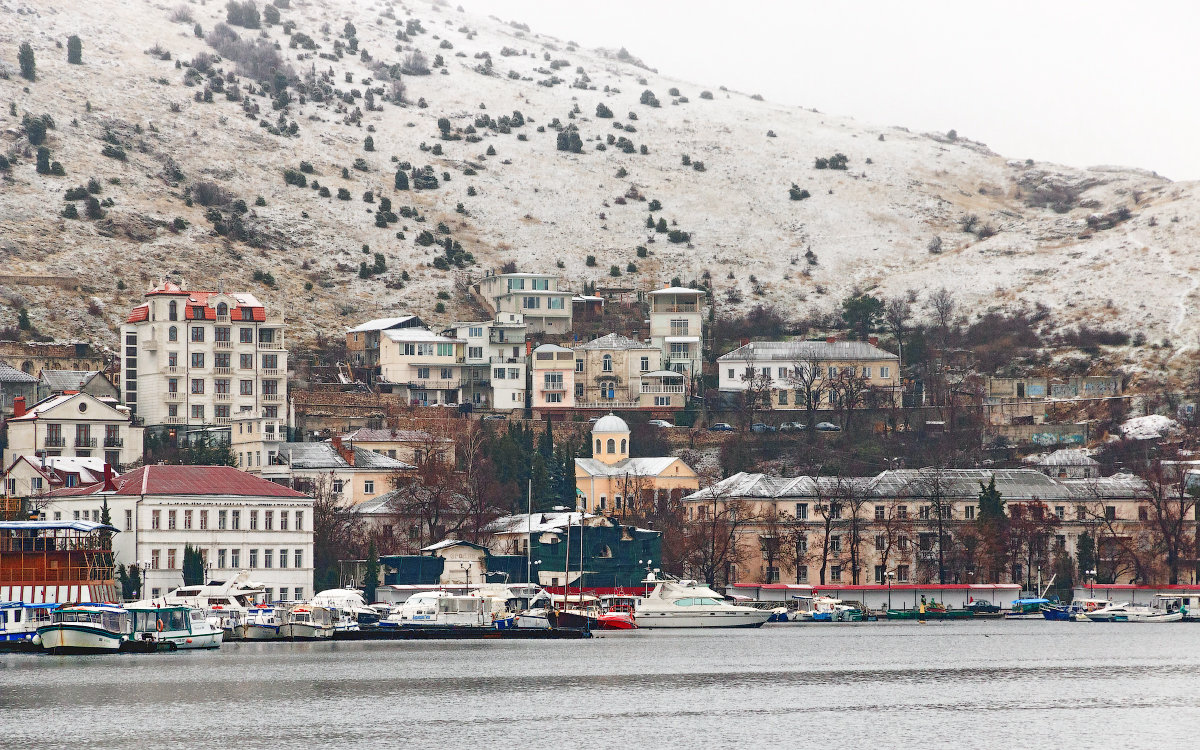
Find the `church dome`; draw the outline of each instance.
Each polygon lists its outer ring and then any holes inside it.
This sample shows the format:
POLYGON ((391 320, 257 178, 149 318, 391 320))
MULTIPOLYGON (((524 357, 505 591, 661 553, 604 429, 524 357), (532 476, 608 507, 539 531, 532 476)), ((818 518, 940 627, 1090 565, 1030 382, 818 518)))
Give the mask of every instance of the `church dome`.
POLYGON ((608 414, 597 421, 592 429, 592 433, 629 433, 630 429, 625 421, 619 417, 613 414, 608 414))

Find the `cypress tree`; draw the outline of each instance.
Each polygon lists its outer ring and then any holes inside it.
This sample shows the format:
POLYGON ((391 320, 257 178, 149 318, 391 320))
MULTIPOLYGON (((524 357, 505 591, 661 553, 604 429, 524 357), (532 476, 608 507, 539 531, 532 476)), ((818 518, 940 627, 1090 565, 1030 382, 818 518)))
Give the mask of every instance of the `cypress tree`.
POLYGON ((49 174, 51 170, 49 158, 50 152, 47 147, 42 146, 38 148, 36 158, 36 171, 40 174, 49 174))
POLYGON ((989 522, 1005 518, 1004 502, 1001 495, 995 485, 995 479, 994 474, 987 485, 980 483, 981 490, 978 497, 979 503, 979 516, 981 521, 989 522))
POLYGON ((183 555, 183 565, 182 572, 184 581, 184 585, 189 586, 199 585, 204 583, 204 563, 199 549, 193 547, 189 544, 185 544, 183 555))
POLYGON ((405 191, 409 190, 409 182, 407 174, 403 169, 396 172, 395 181, 395 189, 405 191))
POLYGON ((372 539, 369 543, 364 579, 362 584, 363 594, 364 598, 368 604, 375 601, 380 569, 378 555, 376 549, 375 541, 372 539))
POLYGON ((82 45, 80 37, 76 35, 72 35, 68 38, 67 45, 68 56, 67 60, 69 64, 82 65, 82 45))
POLYGON ((36 65, 34 53, 31 45, 27 42, 23 42, 19 48, 18 57, 21 75, 28 80, 32 81, 36 80, 36 65))

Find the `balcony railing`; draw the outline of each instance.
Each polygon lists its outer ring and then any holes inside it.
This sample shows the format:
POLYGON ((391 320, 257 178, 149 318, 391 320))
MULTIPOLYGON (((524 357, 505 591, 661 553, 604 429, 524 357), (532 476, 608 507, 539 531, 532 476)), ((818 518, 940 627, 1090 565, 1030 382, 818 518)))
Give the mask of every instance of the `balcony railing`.
POLYGON ((679 303, 669 304, 666 303, 662 304, 654 304, 652 307, 652 312, 666 312, 670 313, 677 312, 698 312, 698 305, 695 303, 679 303))
POLYGON ((526 360, 524 357, 514 357, 492 356, 487 359, 490 364, 524 364, 526 360))
POLYGON ((258 349, 271 350, 283 350, 283 342, 279 341, 265 342, 260 341, 258 344, 258 349))
POLYGON ((415 390, 456 390, 462 387, 462 380, 413 380, 408 383, 409 388, 415 390))
POLYGON ((230 323, 230 314, 216 314, 216 323, 221 324, 226 324, 230 323))
POLYGON ((77 436, 74 441, 74 446, 77 448, 95 448, 97 445, 97 437, 77 436))
POLYGON ((231 375, 233 367, 214 367, 214 374, 219 375, 231 375))
POLYGON ((46 447, 51 448, 60 448, 65 447, 65 440, 61 435, 57 436, 50 435, 46 437, 44 442, 46 447))
POLYGON ((183 394, 177 391, 172 392, 167 392, 165 395, 166 400, 170 402, 178 402, 183 400, 183 394))
POLYGON ((218 340, 214 342, 214 348, 220 350, 229 350, 233 348, 233 342, 229 340, 218 340))
POLYGON ((121 448, 124 444, 124 439, 120 437, 116 437, 106 436, 104 440, 104 447, 109 448, 121 448))
POLYGON ((229 425, 231 422, 231 417, 226 417, 218 416, 214 418, 214 420, 216 425, 229 425))
POLYGON ((683 394, 686 388, 682 385, 660 385, 645 383, 641 384, 640 392, 644 394, 683 394))
POLYGON ((164 372, 168 374, 176 374, 180 372, 181 368, 176 365, 167 365, 163 367, 164 372))
POLYGON ((231 394, 226 392, 225 393, 219 392, 215 394, 216 401, 227 402, 231 400, 231 394))
POLYGON ((282 394, 276 393, 271 393, 267 394, 263 394, 261 399, 265 402, 272 403, 277 403, 281 402, 283 398, 282 394))
POLYGON ((185 418, 178 416, 168 416, 164 418, 164 423, 170 425, 181 425, 185 424, 185 418))
POLYGON ((639 407, 638 401, 621 401, 613 400, 591 401, 580 401, 576 400, 575 408, 588 409, 635 409, 639 407))
POLYGON ((265 368, 262 372, 264 376, 271 377, 276 377, 281 376, 284 374, 281 368, 265 368))

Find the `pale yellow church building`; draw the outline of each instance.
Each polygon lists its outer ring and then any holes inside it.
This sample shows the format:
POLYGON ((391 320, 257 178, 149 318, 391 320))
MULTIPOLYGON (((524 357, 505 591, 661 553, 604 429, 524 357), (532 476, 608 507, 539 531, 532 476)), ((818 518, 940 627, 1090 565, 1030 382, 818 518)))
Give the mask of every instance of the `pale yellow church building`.
POLYGON ((655 507, 673 499, 677 501, 699 488, 698 476, 694 470, 678 457, 630 457, 630 429, 625 421, 610 413, 596 422, 591 433, 593 457, 574 459, 578 500, 582 510, 589 513, 616 516, 632 515, 641 516, 649 515, 655 507))

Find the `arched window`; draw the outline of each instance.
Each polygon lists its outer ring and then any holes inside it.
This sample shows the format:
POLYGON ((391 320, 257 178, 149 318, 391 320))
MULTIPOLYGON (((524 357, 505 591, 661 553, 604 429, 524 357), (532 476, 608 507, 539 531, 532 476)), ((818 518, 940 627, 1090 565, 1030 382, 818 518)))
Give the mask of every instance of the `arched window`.
POLYGON ((621 441, 621 453, 623 454, 627 452, 627 441, 623 438, 621 441))
POLYGON ((176 326, 172 326, 168 328, 168 340, 173 342, 178 340, 178 330, 176 326))
POLYGON ((613 368, 612 357, 606 354, 603 358, 602 363, 602 370, 605 372, 612 372, 613 368))
POLYGON ((173 321, 178 320, 177 306, 177 302, 173 300, 169 302, 168 309, 168 316, 169 320, 173 321))
POLYGON ((596 439, 595 446, 595 453, 600 455, 601 451, 601 441, 600 439, 596 439))
POLYGON ((225 302, 221 302, 217 304, 216 312, 218 316, 228 316, 228 306, 225 302))
POLYGON ((615 440, 610 438, 607 442, 607 454, 615 454, 615 440))

